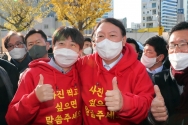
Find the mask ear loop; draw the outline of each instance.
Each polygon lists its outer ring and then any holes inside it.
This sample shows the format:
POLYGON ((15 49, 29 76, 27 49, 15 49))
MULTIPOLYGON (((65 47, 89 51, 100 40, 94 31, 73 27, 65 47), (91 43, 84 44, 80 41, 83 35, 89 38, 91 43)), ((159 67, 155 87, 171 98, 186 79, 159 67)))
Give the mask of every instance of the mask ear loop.
POLYGON ((23 45, 25 49, 27 53, 28 51, 28 50, 25 44, 23 44, 23 45))
MULTIPOLYGON (((156 57, 156 62, 157 60, 157 59, 160 55, 156 57)), ((159 63, 159 61, 154 64, 154 65, 158 63, 159 63)))

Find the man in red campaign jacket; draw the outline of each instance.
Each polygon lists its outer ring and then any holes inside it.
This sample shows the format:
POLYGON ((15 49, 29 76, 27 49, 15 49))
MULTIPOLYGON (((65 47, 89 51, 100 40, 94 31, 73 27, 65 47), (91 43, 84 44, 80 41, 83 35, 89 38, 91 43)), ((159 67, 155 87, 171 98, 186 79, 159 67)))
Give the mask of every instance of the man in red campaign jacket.
POLYGON ((22 77, 17 91, 12 101, 9 106, 8 111, 6 115, 6 120, 9 125, 71 125, 82 125, 81 104, 80 80, 79 80, 77 71, 75 67, 75 63, 82 48, 84 39, 81 33, 77 29, 65 27, 61 27, 54 32, 52 43, 53 41, 54 56, 51 60, 42 58, 37 60, 32 61, 29 65, 29 68, 25 72, 22 77))
POLYGON ((124 27, 121 22, 112 18, 108 18, 101 21, 96 27, 94 33, 94 40, 96 44, 96 48, 97 52, 91 55, 81 58, 77 63, 77 67, 81 79, 82 89, 82 96, 84 104, 82 107, 82 111, 84 120, 84 125, 131 125, 140 124, 147 116, 150 105, 154 94, 153 85, 146 71, 144 66, 137 60, 137 55, 130 45, 125 44, 126 40, 126 32, 124 27))

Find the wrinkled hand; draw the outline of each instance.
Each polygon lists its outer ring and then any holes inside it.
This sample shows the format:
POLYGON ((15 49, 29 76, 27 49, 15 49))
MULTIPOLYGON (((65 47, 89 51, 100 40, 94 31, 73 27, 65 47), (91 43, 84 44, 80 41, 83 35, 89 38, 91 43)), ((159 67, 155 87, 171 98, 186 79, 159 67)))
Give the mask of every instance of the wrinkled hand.
POLYGON ((151 106, 151 112, 153 116, 156 121, 166 121, 168 117, 168 115, 164 100, 163 96, 162 96, 159 88, 156 84, 154 87, 154 88, 156 96, 153 100, 151 106))
POLYGON ((111 111, 118 111, 122 108, 123 104, 123 98, 121 93, 118 87, 117 83, 117 79, 115 76, 112 81, 113 90, 110 90, 105 93, 105 105, 106 105, 108 110, 111 111))
POLYGON ((40 74, 40 77, 39 82, 36 88, 35 87, 35 92, 37 97, 40 102, 43 102, 51 100, 54 98, 54 92, 52 86, 49 84, 43 84, 44 78, 42 74, 40 74))

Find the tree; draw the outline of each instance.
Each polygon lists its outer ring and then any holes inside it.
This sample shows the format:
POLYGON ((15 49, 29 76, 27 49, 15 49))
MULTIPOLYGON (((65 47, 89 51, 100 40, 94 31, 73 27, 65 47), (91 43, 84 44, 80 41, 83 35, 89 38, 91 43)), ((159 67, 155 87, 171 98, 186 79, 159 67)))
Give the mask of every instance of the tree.
POLYGON ((31 27, 37 22, 41 21, 45 16, 47 16, 50 11, 49 6, 49 1, 47 0, 0 0, 0 18, 4 19, 5 22, 4 25, 0 25, 0 28, 5 28, 3 29, 11 30, 19 32, 27 29, 31 27))
POLYGON ((101 18, 105 13, 110 11, 111 9, 111 0, 51 0, 51 4, 54 6, 53 9, 56 12, 58 20, 64 22, 64 21, 68 21, 70 24, 71 25, 75 27, 81 31, 91 28, 96 24, 96 20, 97 18, 101 18))

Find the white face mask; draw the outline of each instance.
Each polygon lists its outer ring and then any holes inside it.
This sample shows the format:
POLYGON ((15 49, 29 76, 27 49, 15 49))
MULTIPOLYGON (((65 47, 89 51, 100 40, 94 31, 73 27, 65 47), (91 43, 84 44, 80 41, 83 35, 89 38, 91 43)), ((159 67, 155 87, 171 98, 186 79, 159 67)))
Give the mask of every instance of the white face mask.
POLYGON ((92 53, 92 48, 90 47, 88 47, 84 49, 83 52, 85 55, 93 54, 92 53))
POLYGON ((169 54, 169 60, 171 64, 175 70, 183 70, 188 67, 188 53, 172 53, 174 54, 169 54))
POLYGON ((96 49, 99 55, 102 59, 109 60, 113 59, 121 52, 123 47, 122 45, 122 41, 118 42, 114 42, 107 39, 104 39, 104 40, 98 43, 96 43, 96 49))
POLYGON ((141 63, 147 68, 151 68, 155 63, 156 65, 156 61, 157 57, 153 58, 150 58, 143 54, 141 58, 141 63))
POLYGON ((78 58, 78 53, 77 53, 74 51, 70 49, 64 48, 60 48, 62 49, 58 49, 54 50, 54 55, 55 61, 62 67, 66 67, 64 68, 72 66, 77 60, 78 58))
POLYGON ((25 48, 15 48, 10 51, 9 52, 10 57, 11 55, 11 58, 16 59, 22 59, 27 52, 25 48))

